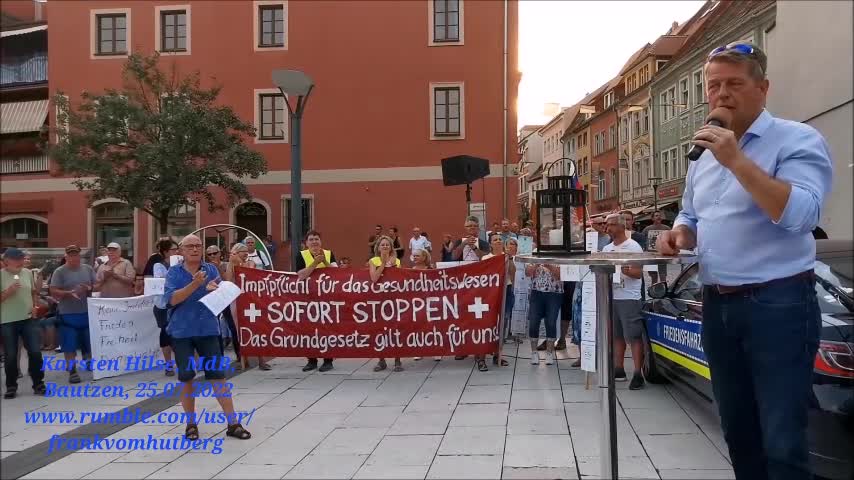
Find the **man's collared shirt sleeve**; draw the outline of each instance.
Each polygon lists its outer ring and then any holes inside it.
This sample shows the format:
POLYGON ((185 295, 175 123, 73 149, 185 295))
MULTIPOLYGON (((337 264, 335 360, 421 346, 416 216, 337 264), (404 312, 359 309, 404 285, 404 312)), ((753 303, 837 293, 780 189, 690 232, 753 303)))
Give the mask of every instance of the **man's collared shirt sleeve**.
POLYGON ((674 221, 673 226, 674 228, 680 225, 684 225, 690 229, 696 234, 698 221, 696 213, 693 204, 693 188, 692 183, 695 163, 692 163, 689 167, 685 180, 682 202, 682 209, 674 221))
POLYGON ((774 223, 787 230, 794 232, 810 232, 819 224, 821 208, 831 189, 833 170, 828 146, 822 136, 810 126, 803 125, 798 135, 790 140, 781 152, 774 177, 791 185, 791 191, 786 205, 780 219, 774 223))
POLYGON ((189 284, 182 274, 183 266, 174 266, 169 269, 166 275, 166 279, 164 289, 164 298, 166 306, 170 306, 172 305, 171 301, 175 291, 179 290, 185 287, 189 284))

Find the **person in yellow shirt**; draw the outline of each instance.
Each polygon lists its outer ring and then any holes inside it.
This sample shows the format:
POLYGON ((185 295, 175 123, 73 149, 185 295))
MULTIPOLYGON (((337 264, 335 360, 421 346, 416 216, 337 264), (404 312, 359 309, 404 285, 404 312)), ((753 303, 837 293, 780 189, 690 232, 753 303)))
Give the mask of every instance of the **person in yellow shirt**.
POLYGON ((19 337, 23 340, 28 356, 28 371, 33 383, 33 392, 38 395, 43 395, 46 391, 40 346, 39 328, 36 320, 39 291, 31 271, 23 267, 26 253, 16 248, 8 248, 3 255, 4 266, 0 272, 0 321, 6 358, 4 365, 6 390, 3 398, 10 399, 17 395, 19 366, 18 357, 18 347, 19 337))
MULTIPOLYGON (((397 256, 392 238, 387 236, 381 236, 376 242, 374 252, 374 257, 369 260, 369 265, 370 275, 372 282, 376 283, 381 277, 386 268, 399 268, 401 264, 400 260, 397 256)), ((375 372, 383 371, 388 367, 384 358, 379 358, 377 364, 374 368, 375 372)), ((403 371, 402 363, 400 358, 395 358, 395 365, 393 371, 398 372, 403 371)))
MULTIPOLYGON (((315 230, 311 230, 306 235, 305 239, 306 249, 301 251, 294 269, 298 272, 298 276, 301 280, 310 276, 316 269, 332 267, 337 268, 338 266, 333 251, 323 249, 321 234, 315 230)), ((317 358, 308 358, 307 363, 301 371, 306 372, 319 368, 317 358)), ((333 369, 333 358, 324 358, 324 362, 317 371, 324 372, 333 369)))

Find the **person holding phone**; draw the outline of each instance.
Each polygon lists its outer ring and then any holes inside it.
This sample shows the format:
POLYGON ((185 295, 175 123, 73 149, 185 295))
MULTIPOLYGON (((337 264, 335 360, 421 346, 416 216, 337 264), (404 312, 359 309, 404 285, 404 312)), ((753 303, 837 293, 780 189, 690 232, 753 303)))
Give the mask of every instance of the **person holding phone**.
POLYGON ((11 399, 17 395, 19 366, 18 357, 18 341, 22 339, 28 354, 28 371, 33 383, 33 392, 38 395, 43 395, 46 390, 43 380, 42 355, 40 350, 38 324, 35 320, 38 302, 38 289, 34 282, 34 276, 31 271, 23 267, 26 253, 16 248, 9 248, 3 255, 4 266, 0 272, 0 317, 6 360, 4 364, 6 388, 4 398, 11 399))

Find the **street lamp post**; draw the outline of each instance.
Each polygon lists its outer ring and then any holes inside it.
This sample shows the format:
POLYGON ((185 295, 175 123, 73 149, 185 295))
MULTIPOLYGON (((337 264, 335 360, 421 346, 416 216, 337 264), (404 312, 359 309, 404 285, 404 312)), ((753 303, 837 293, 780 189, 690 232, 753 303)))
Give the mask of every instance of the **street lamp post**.
POLYGON ((658 209, 658 193, 657 195, 659 183, 659 181, 663 179, 660 177, 651 177, 648 179, 652 182, 651 185, 653 189, 654 195, 654 210, 657 211, 658 209))
POLYGON ((289 231, 291 246, 291 263, 293 269, 296 265, 300 254, 299 248, 302 234, 302 194, 301 175, 302 171, 301 156, 301 122, 306 103, 314 85, 312 79, 302 72, 293 70, 273 70, 272 75, 272 80, 282 94, 289 113, 289 117, 291 128, 291 136, 289 140, 291 144, 291 206, 290 211, 291 223, 289 231), (290 97, 294 97, 292 105, 290 97))

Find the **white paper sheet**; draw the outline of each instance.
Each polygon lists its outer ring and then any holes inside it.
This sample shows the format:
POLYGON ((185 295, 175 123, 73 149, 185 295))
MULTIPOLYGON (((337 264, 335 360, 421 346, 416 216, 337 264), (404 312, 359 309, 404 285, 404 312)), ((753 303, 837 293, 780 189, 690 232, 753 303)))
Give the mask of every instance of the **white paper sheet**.
POLYGON ((560 265, 561 281, 575 282, 580 281, 582 275, 582 269, 587 270, 587 266, 571 265, 560 265))
POLYGON ((595 359, 596 346, 595 342, 582 341, 580 346, 581 364, 581 370, 588 372, 596 372, 596 357, 595 359))
POLYGON ((144 278, 144 295, 164 295, 165 284, 166 278, 144 278))
POLYGON ((170 256, 170 266, 174 266, 179 265, 183 262, 183 256, 179 255, 174 255, 170 256))
POLYGON ((597 322, 597 312, 582 312, 581 321, 581 340, 583 341, 596 342, 597 322))
POLYGON ((214 315, 217 315, 230 305, 241 293, 240 288, 234 283, 227 281, 221 281, 217 289, 201 298, 200 302, 206 306, 214 315))
POLYGON ((596 304, 595 281, 585 282, 582 285, 582 312, 593 312, 595 315, 596 309, 596 304))
POLYGON ((592 252, 598 252, 598 232, 594 231, 592 232, 586 232, 586 247, 587 251, 592 252))
POLYGON ((529 236, 523 236, 521 235, 517 237, 518 250, 518 254, 523 255, 530 255, 533 251, 533 237, 529 236))

